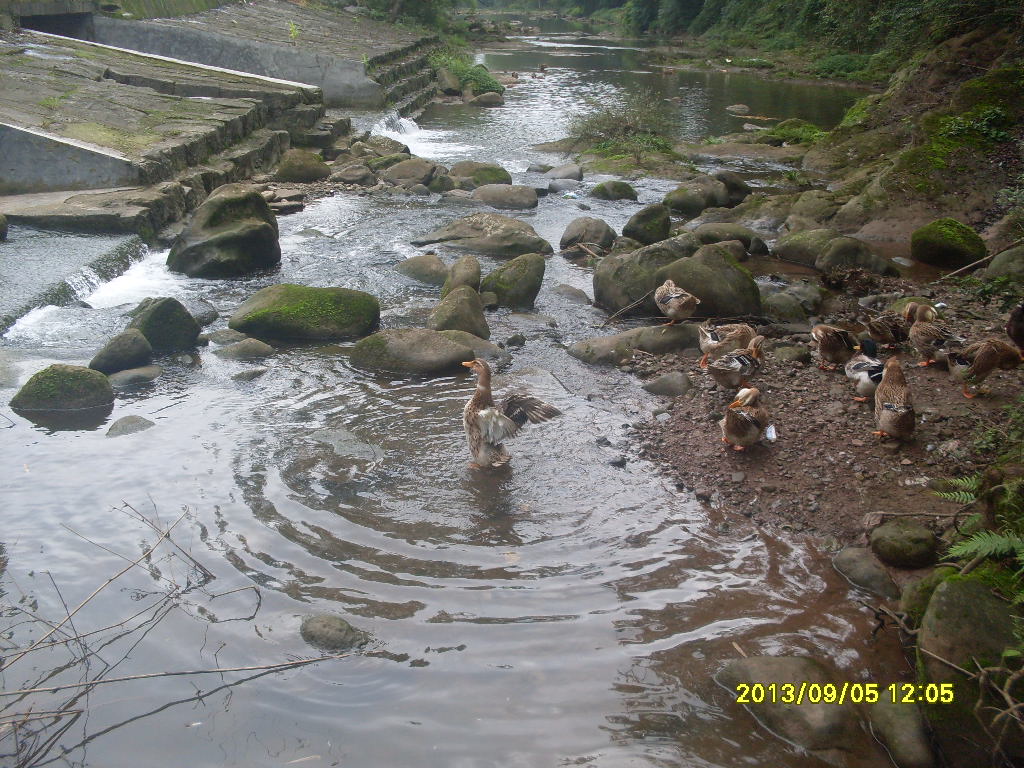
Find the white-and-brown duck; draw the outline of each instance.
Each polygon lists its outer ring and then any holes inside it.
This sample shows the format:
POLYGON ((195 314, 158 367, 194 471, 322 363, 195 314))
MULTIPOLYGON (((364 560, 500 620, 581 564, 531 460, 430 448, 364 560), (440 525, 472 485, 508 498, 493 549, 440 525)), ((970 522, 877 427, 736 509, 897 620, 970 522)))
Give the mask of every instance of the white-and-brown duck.
POLYGON ((889 357, 884 366, 882 378, 875 392, 875 406, 874 413, 877 430, 873 433, 881 437, 890 437, 902 441, 911 440, 916 424, 916 417, 913 407, 910 390, 903 370, 898 357, 889 357))
POLYGON ((844 368, 846 376, 853 381, 856 394, 853 399, 859 402, 866 402, 875 391, 882 378, 884 365, 876 356, 878 348, 874 339, 861 339, 859 346, 859 351, 846 363, 844 368))
POLYGON ((819 324, 812 327, 811 336, 817 344, 820 361, 818 367, 823 370, 835 370, 841 365, 843 365, 854 355, 858 345, 856 337, 849 331, 845 329, 825 324, 819 324))
POLYGON ((926 367, 946 358, 947 353, 951 350, 957 350, 967 340, 948 325, 938 320, 938 314, 934 307, 924 304, 916 304, 910 303, 904 311, 909 320, 912 310, 914 321, 909 332, 909 340, 923 359, 917 366, 926 367))
POLYGON ((663 325, 673 325, 677 322, 691 317, 701 300, 684 289, 677 286, 670 278, 654 291, 654 301, 661 312, 669 321, 663 325))
POLYGON ((762 347, 765 340, 763 336, 756 336, 749 343, 747 348, 728 352, 707 365, 707 372, 719 386, 728 389, 734 389, 747 386, 751 377, 757 373, 761 366, 763 357, 762 347))
POLYGON ((964 396, 972 399, 983 392, 973 392, 995 369, 1012 370, 1021 365, 1022 359, 1018 350, 1012 345, 999 339, 990 338, 972 344, 960 351, 951 351, 947 353, 947 364, 952 378, 961 383, 964 396))
POLYGON ((699 341, 699 347, 703 354, 699 364, 701 368, 707 368, 709 357, 718 356, 729 351, 746 348, 757 333, 751 325, 739 323, 722 325, 717 327, 712 325, 711 321, 707 320, 698 327, 699 341))
POLYGON ((756 388, 745 388, 738 392, 735 399, 728 407, 723 418, 719 423, 722 433, 722 441, 728 444, 736 451, 742 451, 760 440, 769 423, 769 413, 762 403, 760 391, 756 388))
POLYGON ((508 463, 511 457, 502 444, 504 440, 513 437, 526 422, 537 423, 551 419, 561 413, 557 408, 523 392, 510 392, 497 405, 494 401, 491 388, 491 370, 486 361, 478 358, 461 364, 476 373, 478 377, 477 386, 473 396, 464 408, 463 419, 468 446, 473 459, 470 466, 474 468, 500 467, 508 463))

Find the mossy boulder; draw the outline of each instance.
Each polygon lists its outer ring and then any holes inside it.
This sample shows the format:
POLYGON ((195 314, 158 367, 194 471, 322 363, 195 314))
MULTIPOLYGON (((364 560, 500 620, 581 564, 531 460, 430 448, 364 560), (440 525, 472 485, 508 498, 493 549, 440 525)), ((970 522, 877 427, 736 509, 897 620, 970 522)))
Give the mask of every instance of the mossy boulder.
POLYGON ((709 207, 728 207, 731 200, 728 189, 723 182, 709 176, 702 174, 684 182, 674 190, 666 195, 663 202, 672 212, 680 216, 691 219, 697 216, 709 207))
POLYGON ((457 260, 450 268, 447 276, 442 285, 441 296, 443 298, 460 286, 467 286, 475 291, 479 291, 481 279, 481 267, 478 259, 470 254, 466 254, 457 260))
POLYGON ((626 182, 618 180, 612 180, 599 183, 590 191, 589 195, 597 199, 606 200, 630 200, 635 201, 638 199, 638 195, 634 187, 626 182))
POLYGON ((300 632, 303 639, 308 643, 322 650, 330 652, 337 652, 357 649, 367 644, 370 640, 370 635, 364 631, 356 628, 347 621, 339 616, 328 614, 318 614, 305 617, 301 623, 300 632))
POLYGON ((654 354, 663 354, 697 347, 699 343, 698 333, 695 324, 681 324, 667 327, 655 326, 636 328, 616 334, 585 339, 572 344, 568 350, 569 355, 586 363, 598 365, 620 365, 632 359, 634 351, 638 350, 654 354))
POLYGON ((682 258, 691 256, 703 246, 691 232, 633 250, 618 251, 614 248, 595 268, 593 280, 595 304, 611 312, 617 312, 633 305, 627 314, 661 314, 654 303, 652 292, 662 282, 658 278, 658 270, 682 258))
POLYGON ((436 164, 419 157, 411 157, 388 167, 381 173, 381 177, 390 182, 402 186, 412 186, 416 184, 422 184, 426 185, 430 182, 438 168, 436 164))
POLYGON ((666 206, 655 204, 643 208, 631 217, 623 228, 622 234, 647 245, 669 238, 671 224, 669 210, 666 206))
POLYGON ((457 184, 450 174, 436 174, 427 185, 430 192, 440 194, 456 189, 457 184))
POLYGON ((738 224, 728 223, 704 223, 693 230, 693 234, 699 239, 702 244, 711 244, 733 240, 740 241, 745 249, 749 250, 753 241, 757 238, 757 234, 747 227, 738 224))
POLYGON ((7 240, 8 230, 8 224, 6 216, 0 213, 0 242, 7 240))
POLYGON ((61 364, 54 364, 34 374, 21 388, 10 402, 10 407, 16 411, 64 411, 105 408, 114 401, 113 388, 104 373, 85 367, 61 364))
POLYGON ((386 170, 405 161, 412 159, 411 154, 403 153, 390 154, 379 157, 370 158, 366 162, 367 167, 375 173, 381 174, 386 170))
POLYGON ((170 352, 187 350, 194 347, 201 328, 199 324, 187 309, 176 299, 169 297, 146 298, 128 314, 132 317, 128 327, 138 329, 150 344, 154 352, 170 352))
POLYGON ((512 184, 512 178, 508 171, 496 164, 471 161, 460 161, 452 166, 449 172, 450 176, 470 179, 475 187, 492 184, 512 184))
POLYGON ((821 256, 829 242, 840 236, 837 231, 827 228, 820 228, 795 232, 781 237, 776 243, 772 251, 774 257, 808 266, 814 267, 817 260, 821 256))
POLYGON ((511 356, 506 350, 491 342, 464 331, 454 330, 445 330, 438 332, 450 340, 470 348, 475 357, 491 361, 495 365, 504 365, 511 361, 511 356))
POLYGON ((380 310, 378 300, 366 292, 338 287, 313 287, 290 284, 278 284, 262 289, 241 304, 228 321, 230 328, 260 339, 286 339, 337 340, 361 337, 373 331, 379 323, 380 310))
POLYGON ((498 305, 515 308, 531 308, 542 284, 546 265, 544 256, 537 254, 523 254, 497 268, 484 278, 480 285, 481 291, 493 292, 496 296, 498 305))
POLYGON ((490 331, 484 315, 483 304, 479 294, 469 286, 461 285, 447 294, 432 311, 427 322, 427 327, 434 331, 451 330, 461 330, 483 339, 489 339, 490 331))
POLYGON ((448 278, 450 268, 442 261, 438 255, 432 252, 427 252, 411 257, 398 264, 395 269, 402 274, 424 283, 432 285, 443 285, 448 278))
MULTIPOLYGON (((1005 649, 1018 647, 1014 614, 1007 604, 992 593, 991 585, 979 579, 955 575, 946 579, 936 587, 929 601, 917 635, 917 653, 918 683, 951 684, 953 689, 952 701, 948 703, 923 704, 922 708, 941 751, 951 767, 964 768, 989 764, 993 743, 974 713, 980 714, 986 727, 992 728, 992 719, 1006 704, 986 693, 980 709, 975 708, 979 695, 978 684, 954 669, 951 664, 973 672, 978 668, 1000 664, 1005 649)), ((1009 764, 1021 764, 1024 760, 1024 747, 1020 730, 1010 729, 1001 745, 1009 764)))
POLYGON ((281 255, 277 222, 274 214, 266 201, 255 187, 241 184, 229 184, 216 189, 196 211, 192 219, 173 244, 167 258, 167 266, 171 271, 180 272, 192 277, 215 278, 242 276, 274 267, 280 262, 281 255))
POLYGON ((523 210, 536 208, 538 204, 538 197, 534 188, 522 185, 500 184, 485 184, 477 187, 472 194, 472 199, 498 209, 523 210))
POLYGON ((941 218, 913 231, 911 238, 911 254, 914 259, 935 266, 952 269, 957 269, 986 257, 986 248, 983 240, 972 228, 952 218, 941 218))
POLYGON ((839 268, 859 268, 882 275, 898 275, 898 271, 893 264, 886 259, 872 252, 869 246, 864 241, 851 237, 841 236, 828 241, 814 263, 814 267, 824 273, 839 268))
POLYGON ((984 273, 985 278, 990 280, 999 277, 1011 277, 1024 280, 1024 244, 1004 251, 996 255, 990 263, 984 273))
POLYGON ((703 245, 692 257, 680 259, 658 270, 655 276, 657 285, 669 278, 701 300, 694 315, 702 317, 733 317, 749 315, 760 315, 762 311, 760 292, 750 272, 741 266, 730 253, 718 245, 703 245))
POLYGON ((591 217, 578 217, 570 222, 562 234, 559 244, 560 250, 565 250, 579 243, 595 245, 606 250, 610 248, 616 237, 615 231, 602 219, 591 217))
POLYGON ((719 170, 710 175, 725 185, 728 196, 728 207, 733 207, 743 202, 752 192, 751 188, 740 175, 735 172, 726 170, 719 170))
POLYGON ((938 542, 933 532, 921 523, 902 518, 889 521, 872 530, 870 537, 870 545, 872 550, 883 562, 896 567, 912 569, 926 566, 935 561, 938 542))
POLYGON ((777 322, 797 322, 806 320, 808 315, 799 299, 791 294, 784 292, 776 292, 763 298, 762 306, 766 316, 777 322))
POLYGON ((351 350, 350 357, 352 363, 361 367, 390 373, 420 375, 436 375, 449 373, 460 369, 462 362, 472 360, 475 355, 472 348, 450 338, 443 333, 427 329, 388 329, 373 334, 357 342, 351 350))
POLYGON ((939 565, 930 573, 919 579, 911 581, 905 585, 900 596, 900 610, 908 616, 910 625, 914 628, 920 624, 932 595, 937 586, 951 576, 960 573, 957 567, 950 565, 939 565))
POLYGON ((381 135, 371 135, 364 141, 365 145, 384 155, 410 154, 410 150, 409 146, 393 138, 381 135))
POLYGON ((278 181, 297 183, 308 183, 328 178, 331 174, 331 170, 320 155, 307 150, 297 149, 289 149, 283 156, 275 172, 274 178, 278 181))
POLYGON ((483 212, 463 217, 438 228, 412 241, 415 246, 442 243, 450 247, 475 251, 492 256, 511 257, 526 253, 552 253, 551 245, 537 234, 529 224, 500 214, 483 212))
POLYGON ((109 374, 119 371, 146 365, 152 360, 153 351, 152 347, 142 332, 134 328, 130 328, 110 339, 97 353, 90 362, 88 367, 105 374, 109 374))
POLYGON ((886 569, 868 547, 846 547, 833 557, 833 567, 853 585, 886 599, 894 599, 899 596, 899 591, 886 569))

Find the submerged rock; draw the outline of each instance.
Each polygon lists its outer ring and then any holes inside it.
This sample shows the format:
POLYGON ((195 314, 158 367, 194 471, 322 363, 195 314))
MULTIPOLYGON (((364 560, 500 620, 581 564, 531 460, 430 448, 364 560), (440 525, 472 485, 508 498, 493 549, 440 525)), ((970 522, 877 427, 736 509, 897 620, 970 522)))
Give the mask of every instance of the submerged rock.
POLYGON ((371 638, 369 634, 352 626, 349 622, 336 615, 328 614, 317 614, 303 619, 300 630, 301 636, 306 642, 323 650, 333 652, 357 649, 367 644, 371 638))
POLYGON ((194 347, 201 328, 198 322, 178 300, 170 297, 146 298, 128 314, 133 318, 128 327, 138 329, 150 344, 154 352, 171 352, 188 350, 194 347))
POLYGON ((88 367, 106 374, 146 365, 152 360, 153 349, 140 330, 134 328, 130 328, 110 339, 96 354, 90 362, 88 367))
POLYGON ((107 377, 98 371, 86 367, 61 364, 53 364, 33 375, 12 398, 9 405, 16 411, 63 411, 106 408, 111 405, 114 399, 113 389, 107 377))
POLYGON ((480 286, 481 290, 492 292, 496 295, 498 305, 515 308, 529 308, 533 306, 536 297, 540 290, 545 272, 545 258, 539 254, 523 254, 498 267, 482 280, 480 286))
POLYGON ((112 386, 116 389, 120 389, 148 384, 154 381, 163 374, 163 369, 157 365, 148 365, 119 371, 109 375, 108 378, 112 386))
POLYGON ((476 213, 456 220, 412 241, 414 245, 427 245, 435 243, 443 243, 451 247, 477 251, 491 256, 514 256, 526 253, 551 253, 552 249, 549 243, 541 238, 532 227, 524 222, 494 213, 476 213))
POLYGON ((216 189, 196 211, 191 221, 176 239, 167 257, 167 265, 170 270, 194 277, 217 278, 241 276, 276 266, 280 261, 281 256, 276 219, 267 202, 254 187, 240 184, 229 184, 216 189))
POLYGON ((485 320, 482 301, 478 293, 468 286, 462 285, 450 291, 432 311, 427 322, 427 327, 434 331, 453 330, 461 330, 487 340, 491 332, 485 320))
POLYGON ((492 107, 503 106, 505 102, 501 94, 493 92, 486 92, 469 99, 466 103, 473 106, 484 107, 492 107))
POLYGON ((443 282, 441 293, 442 299, 452 291, 461 286, 466 286, 475 291, 479 291, 481 280, 481 267, 478 259, 470 253, 459 258, 451 267, 446 278, 443 282))
POLYGON ((127 435, 147 430, 155 425, 155 423, 143 417, 133 414, 121 418, 114 422, 109 428, 106 433, 106 437, 114 437, 127 435))
POLYGON ((671 222, 667 206, 655 204, 643 208, 631 217, 623 228, 622 232, 623 236, 631 238, 647 245, 669 238, 671 222))
POLYGON ((279 284, 262 289, 248 299, 234 312, 229 321, 230 328, 258 338, 285 339, 334 340, 360 337, 372 331, 379 323, 380 308, 376 298, 365 292, 338 287, 313 287, 290 284, 279 284))
POLYGON ((918 261, 935 266, 954 269, 966 266, 987 256, 984 242, 974 229, 952 218, 940 218, 914 231, 911 237, 911 256, 918 261))
POLYGON ((216 349, 213 354, 221 358, 241 360, 256 359, 272 355, 275 351, 273 347, 257 339, 251 338, 245 339, 216 349))
POLYGON ((601 219, 590 217, 578 217, 570 222, 562 234, 559 244, 560 250, 565 250, 578 243, 582 243, 590 245, 596 245, 603 249, 609 249, 616 238, 615 232, 606 222, 601 219))
POLYGON ((438 255, 432 252, 427 252, 411 257, 398 264, 396 270, 402 274, 424 283, 432 285, 443 285, 448 278, 450 268, 442 261, 438 255))
POLYGON ((359 341, 352 349, 350 356, 351 361, 358 366, 391 373, 426 375, 448 373, 460 369, 462 362, 472 360, 475 355, 473 349, 448 337, 445 333, 427 329, 388 329, 371 335, 359 341))

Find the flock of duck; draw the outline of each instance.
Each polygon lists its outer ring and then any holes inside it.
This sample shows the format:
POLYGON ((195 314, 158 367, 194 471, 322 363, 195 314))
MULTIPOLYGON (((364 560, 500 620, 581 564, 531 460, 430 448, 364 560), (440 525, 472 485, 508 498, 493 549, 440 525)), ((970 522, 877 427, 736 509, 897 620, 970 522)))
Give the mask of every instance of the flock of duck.
MULTIPOLYGON (((874 396, 875 435, 906 441, 912 438, 916 423, 910 388, 897 354, 884 361, 877 357, 880 346, 895 351, 898 346, 908 341, 922 357, 919 367, 943 362, 968 399, 976 396, 983 381, 995 370, 1012 370, 1024 361, 1024 301, 1012 311, 1005 330, 1011 344, 1001 338, 985 338, 971 343, 938 317, 937 306, 911 301, 899 312, 884 312, 865 321, 867 336, 862 338, 847 329, 822 323, 810 329, 820 358, 819 369, 835 371, 841 366, 854 387, 854 399, 863 402, 874 396)), ((699 364, 723 390, 738 390, 720 422, 722 440, 736 451, 744 451, 767 435, 773 439, 770 415, 759 390, 749 384, 762 366, 764 338, 750 324, 736 323, 716 326, 708 319, 698 326, 700 348, 703 355, 699 364)), ((513 436, 526 422, 539 423, 560 415, 556 408, 528 394, 515 391, 496 404, 491 393, 491 370, 484 360, 463 363, 478 375, 478 387, 464 410, 464 428, 475 468, 504 466, 511 459, 502 441, 513 436)), ((667 280, 654 291, 654 302, 672 325, 693 316, 701 299, 667 280)))

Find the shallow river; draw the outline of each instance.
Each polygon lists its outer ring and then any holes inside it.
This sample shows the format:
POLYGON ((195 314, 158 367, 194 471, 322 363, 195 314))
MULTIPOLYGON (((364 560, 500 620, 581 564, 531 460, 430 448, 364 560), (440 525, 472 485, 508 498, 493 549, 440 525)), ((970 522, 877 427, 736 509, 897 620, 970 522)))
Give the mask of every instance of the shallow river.
MULTIPOLYGON (((632 453, 628 428, 660 406, 623 373, 591 369, 568 357, 563 346, 597 331, 603 315, 552 293, 562 282, 590 291, 591 273, 554 256, 534 313, 490 315, 493 340, 526 335, 498 384, 523 384, 564 411, 562 418, 524 431, 510 446, 515 461, 504 473, 471 473, 461 430, 461 410, 475 383, 464 375, 421 382, 374 376, 351 368, 342 345, 281 348, 253 381, 232 378, 255 365, 221 360, 206 350, 169 361, 154 385, 120 393, 109 421, 95 429, 51 432, 0 406, 0 490, 4 499, 2 537, 10 563, 2 583, 10 625, 36 615, 55 622, 74 606, 157 540, 154 533, 125 513, 125 503, 166 525, 184 514, 172 538, 216 578, 164 602, 160 594, 198 579, 183 555, 164 544, 157 554, 104 590, 73 621, 77 634, 100 629, 145 610, 146 629, 102 646, 110 631, 87 641, 93 673, 108 663, 108 676, 265 665, 318 654, 298 636, 301 618, 313 612, 337 613, 374 638, 361 654, 234 683, 255 672, 131 681, 94 689, 47 752, 52 763, 103 767, 341 765, 476 768, 486 766, 811 766, 816 762, 763 732, 711 677, 735 653, 805 653, 833 659, 847 680, 890 680, 905 669, 891 637, 871 640, 872 620, 814 543, 771 537, 751 527, 739 509, 711 514, 632 453), (131 413, 156 422, 146 433, 106 438, 108 423, 131 413)), ((23 318, 2 338, 0 402, 8 402, 16 384, 54 360, 81 364, 126 322, 123 312, 148 295, 209 300, 226 317, 241 300, 268 283, 293 282, 364 289, 380 297, 386 328, 422 324, 437 292, 398 275, 393 265, 415 252, 408 239, 464 212, 435 200, 336 196, 280 221, 284 256, 279 273, 241 281, 190 280, 168 273, 158 251, 83 297, 93 308, 45 308, 23 318)), ((765 83, 737 74, 643 74, 636 50, 559 46, 536 40, 532 50, 484 55, 493 69, 549 69, 510 91, 505 109, 431 108, 416 125, 390 121, 415 152, 447 163, 467 158, 501 162, 529 184, 528 163, 555 158, 528 150, 530 144, 563 136, 566 117, 583 104, 645 81, 683 99, 684 133, 696 137, 735 128, 721 106, 744 100, 755 112, 835 123, 855 93, 765 83)), ((69 655, 59 648, 27 655, 4 673, 4 688, 76 682, 82 667, 61 670, 69 655)), ((580 201, 548 196, 526 219, 555 244, 580 201)), ((590 201, 595 214, 620 229, 636 205, 590 201)), ((5 646, 24 646, 42 634, 38 624, 22 623, 5 646)), ((671 183, 639 182, 642 204, 659 200, 671 183)), ((10 731, 0 735, 1 763, 12 763, 10 731)), ((61 704, 51 696, 22 701, 40 711, 61 704)))

